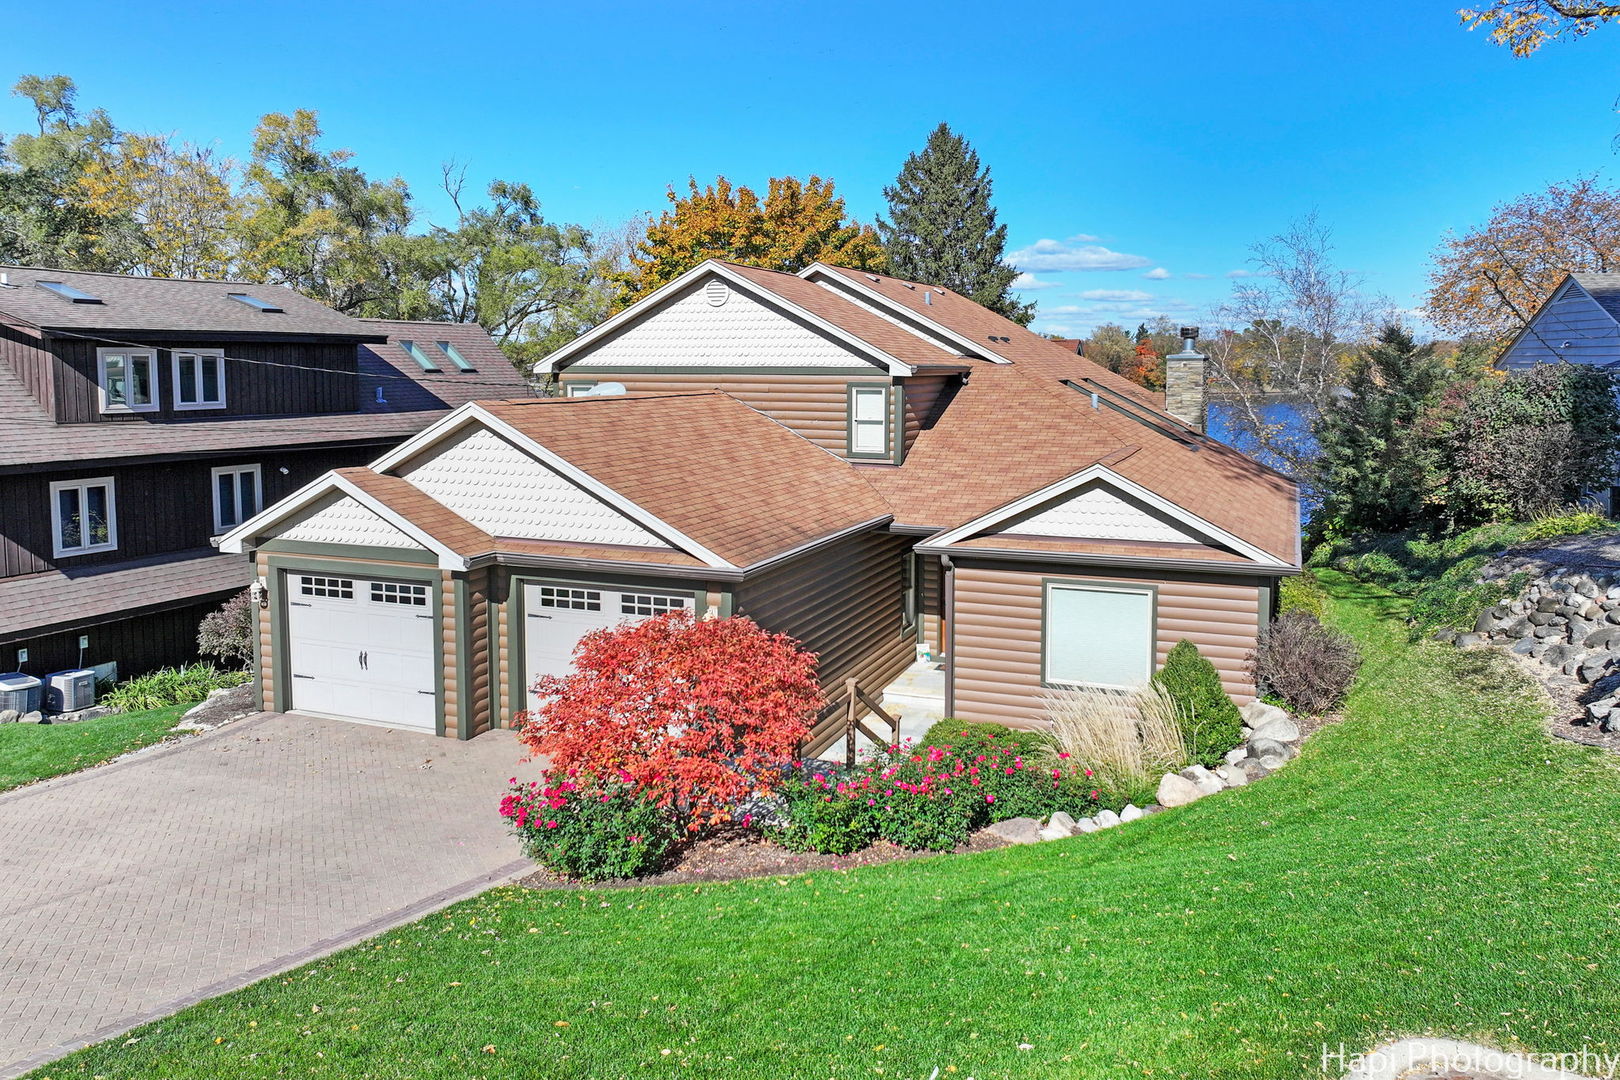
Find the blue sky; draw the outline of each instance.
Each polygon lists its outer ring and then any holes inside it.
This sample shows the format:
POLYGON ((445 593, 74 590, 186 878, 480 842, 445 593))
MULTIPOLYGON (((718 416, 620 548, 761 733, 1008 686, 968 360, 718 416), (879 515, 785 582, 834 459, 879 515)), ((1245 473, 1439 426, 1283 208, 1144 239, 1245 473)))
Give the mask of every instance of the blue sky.
MULTIPOLYGON (((1192 316, 1226 295, 1252 244, 1314 209, 1334 231, 1339 260, 1403 308, 1419 304, 1430 252, 1444 232, 1481 222, 1494 204, 1580 172, 1620 170, 1610 139, 1620 130, 1620 28, 1519 61, 1457 24, 1455 0, 1319 0, 1002 3, 841 4, 425 3, 135 4, 80 0, 69 18, 52 5, 7 5, 0 75, 68 73, 80 83, 82 104, 105 106, 124 128, 174 132, 239 156, 260 113, 316 108, 332 145, 349 146, 369 173, 405 177, 429 218, 443 218, 445 201, 436 191, 441 161, 462 161, 476 185, 496 176, 530 182, 554 219, 609 224, 662 205, 666 185, 719 174, 762 186, 769 175, 829 174, 861 218, 882 210, 881 188, 942 118, 970 138, 991 168, 1010 246, 1039 282, 1040 329, 1081 334, 1100 321, 1192 316)), ((33 123, 25 101, 0 98, 0 133, 33 123)))

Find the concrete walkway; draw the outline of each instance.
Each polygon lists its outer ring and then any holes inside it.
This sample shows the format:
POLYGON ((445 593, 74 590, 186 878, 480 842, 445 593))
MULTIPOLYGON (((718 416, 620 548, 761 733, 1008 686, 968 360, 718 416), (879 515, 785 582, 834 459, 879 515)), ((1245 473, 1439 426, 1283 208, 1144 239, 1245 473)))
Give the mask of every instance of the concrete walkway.
POLYGON ((509 732, 492 732, 467 743, 312 717, 263 713, 188 741, 0 796, 0 1078, 15 1076, 72 1050, 313 958, 482 890, 529 867, 495 808, 510 776, 535 776, 509 732))

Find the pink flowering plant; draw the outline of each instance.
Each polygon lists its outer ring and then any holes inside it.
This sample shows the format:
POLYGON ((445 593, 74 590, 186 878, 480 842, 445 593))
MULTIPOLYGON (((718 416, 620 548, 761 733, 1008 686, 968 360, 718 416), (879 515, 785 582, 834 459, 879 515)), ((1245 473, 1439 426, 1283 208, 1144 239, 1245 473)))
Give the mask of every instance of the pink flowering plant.
POLYGON ((618 775, 603 781, 587 774, 547 772, 539 782, 520 783, 514 778, 500 805, 500 814, 509 820, 529 856, 553 873, 586 881, 640 877, 663 867, 675 847, 679 829, 673 815, 639 786, 618 775))

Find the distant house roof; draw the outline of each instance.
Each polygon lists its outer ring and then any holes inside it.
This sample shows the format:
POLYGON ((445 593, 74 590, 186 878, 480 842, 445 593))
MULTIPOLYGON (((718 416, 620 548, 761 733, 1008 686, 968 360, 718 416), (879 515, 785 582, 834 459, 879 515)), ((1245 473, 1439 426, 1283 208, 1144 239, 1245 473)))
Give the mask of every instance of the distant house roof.
POLYGON ((357 321, 386 337, 386 341, 361 344, 357 363, 362 374, 360 408, 363 413, 393 413, 454 408, 474 399, 528 398, 533 395, 527 383, 483 327, 473 323, 363 319, 357 321), (438 370, 426 371, 406 350, 402 342, 413 342, 438 370), (438 348, 440 342, 448 342, 473 368, 469 370, 459 369, 449 355, 438 348), (376 389, 383 390, 383 401, 377 401, 376 389))
POLYGON ((287 287, 253 283, 161 278, 0 265, 7 283, 0 286, 0 312, 45 330, 168 333, 252 334, 376 339, 377 332, 357 319, 342 314, 287 287))
POLYGON ((60 628, 87 626, 172 607, 230 590, 246 588, 253 579, 252 565, 208 548, 186 553, 171 553, 87 567, 51 571, 0 580, 0 642, 37 636, 60 628))
POLYGON ((1611 316, 1620 322, 1620 273, 1578 272, 1569 275, 1599 303, 1611 316))

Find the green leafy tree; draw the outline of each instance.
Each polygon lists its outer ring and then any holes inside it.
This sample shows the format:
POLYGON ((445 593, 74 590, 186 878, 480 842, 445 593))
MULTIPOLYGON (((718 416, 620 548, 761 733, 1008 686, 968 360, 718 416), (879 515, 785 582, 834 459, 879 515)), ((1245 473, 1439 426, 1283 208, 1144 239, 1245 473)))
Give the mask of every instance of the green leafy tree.
POLYGON ((1086 358, 1117 373, 1129 366, 1135 357, 1135 343, 1130 333, 1123 327, 1114 323, 1105 323, 1096 327, 1084 344, 1083 353, 1086 358))
POLYGON ((1418 345, 1403 327, 1390 325, 1352 361, 1343 393, 1332 399, 1314 423, 1313 433, 1320 448, 1313 477, 1322 499, 1312 521, 1312 531, 1319 534, 1323 529, 1397 531, 1413 525, 1423 513, 1427 482, 1425 445, 1419 433, 1419 420, 1438 400, 1454 377, 1431 345, 1418 345))
POLYGON ((1218 671, 1191 641, 1183 639, 1167 654, 1164 664, 1151 680, 1168 692, 1180 707, 1184 725, 1183 732, 1195 761, 1211 768, 1222 765, 1225 754, 1242 742, 1242 716, 1223 688, 1218 671))
POLYGON ((1007 227, 999 223, 991 201, 992 183, 989 170, 966 140, 943 122, 929 136, 923 151, 909 155, 893 185, 884 188, 890 218, 877 224, 887 258, 889 272, 901 278, 945 286, 1025 326, 1034 317, 1034 304, 1018 301, 1011 288, 1018 271, 1004 261, 1007 227))
POLYGON ((409 190, 402 179, 374 182, 352 163, 349 150, 323 150, 318 144, 322 134, 315 112, 301 109, 290 115, 275 113, 264 116, 254 134, 251 156, 245 172, 244 205, 238 228, 240 273, 251 279, 286 284, 347 314, 378 317, 411 317, 420 314, 425 302, 421 276, 425 255, 423 244, 406 233, 412 219, 409 190))
POLYGON ((119 133, 106 113, 99 109, 81 115, 76 106, 77 89, 69 77, 26 75, 14 85, 12 94, 30 99, 36 113, 37 133, 18 133, 0 144, 0 261, 32 265, 85 270, 117 270, 128 264, 141 244, 140 229, 126 213, 92 205, 82 181, 88 166, 115 153, 119 133))
POLYGON ((91 234, 94 252, 121 271, 164 277, 215 278, 228 276, 232 268, 232 236, 238 210, 230 161, 217 158, 211 150, 165 136, 123 134, 115 152, 92 158, 79 180, 83 196, 96 224, 91 234), (129 225, 135 226, 132 244, 129 225))
POLYGON ((455 229, 436 228, 431 235, 433 268, 429 288, 433 317, 459 322, 476 322, 488 330, 517 366, 528 371, 538 359, 607 317, 612 294, 604 286, 606 269, 588 231, 578 226, 555 224, 544 219, 539 202, 528 185, 497 180, 488 185, 488 206, 464 207, 461 178, 446 170, 446 188, 459 215, 455 229))

